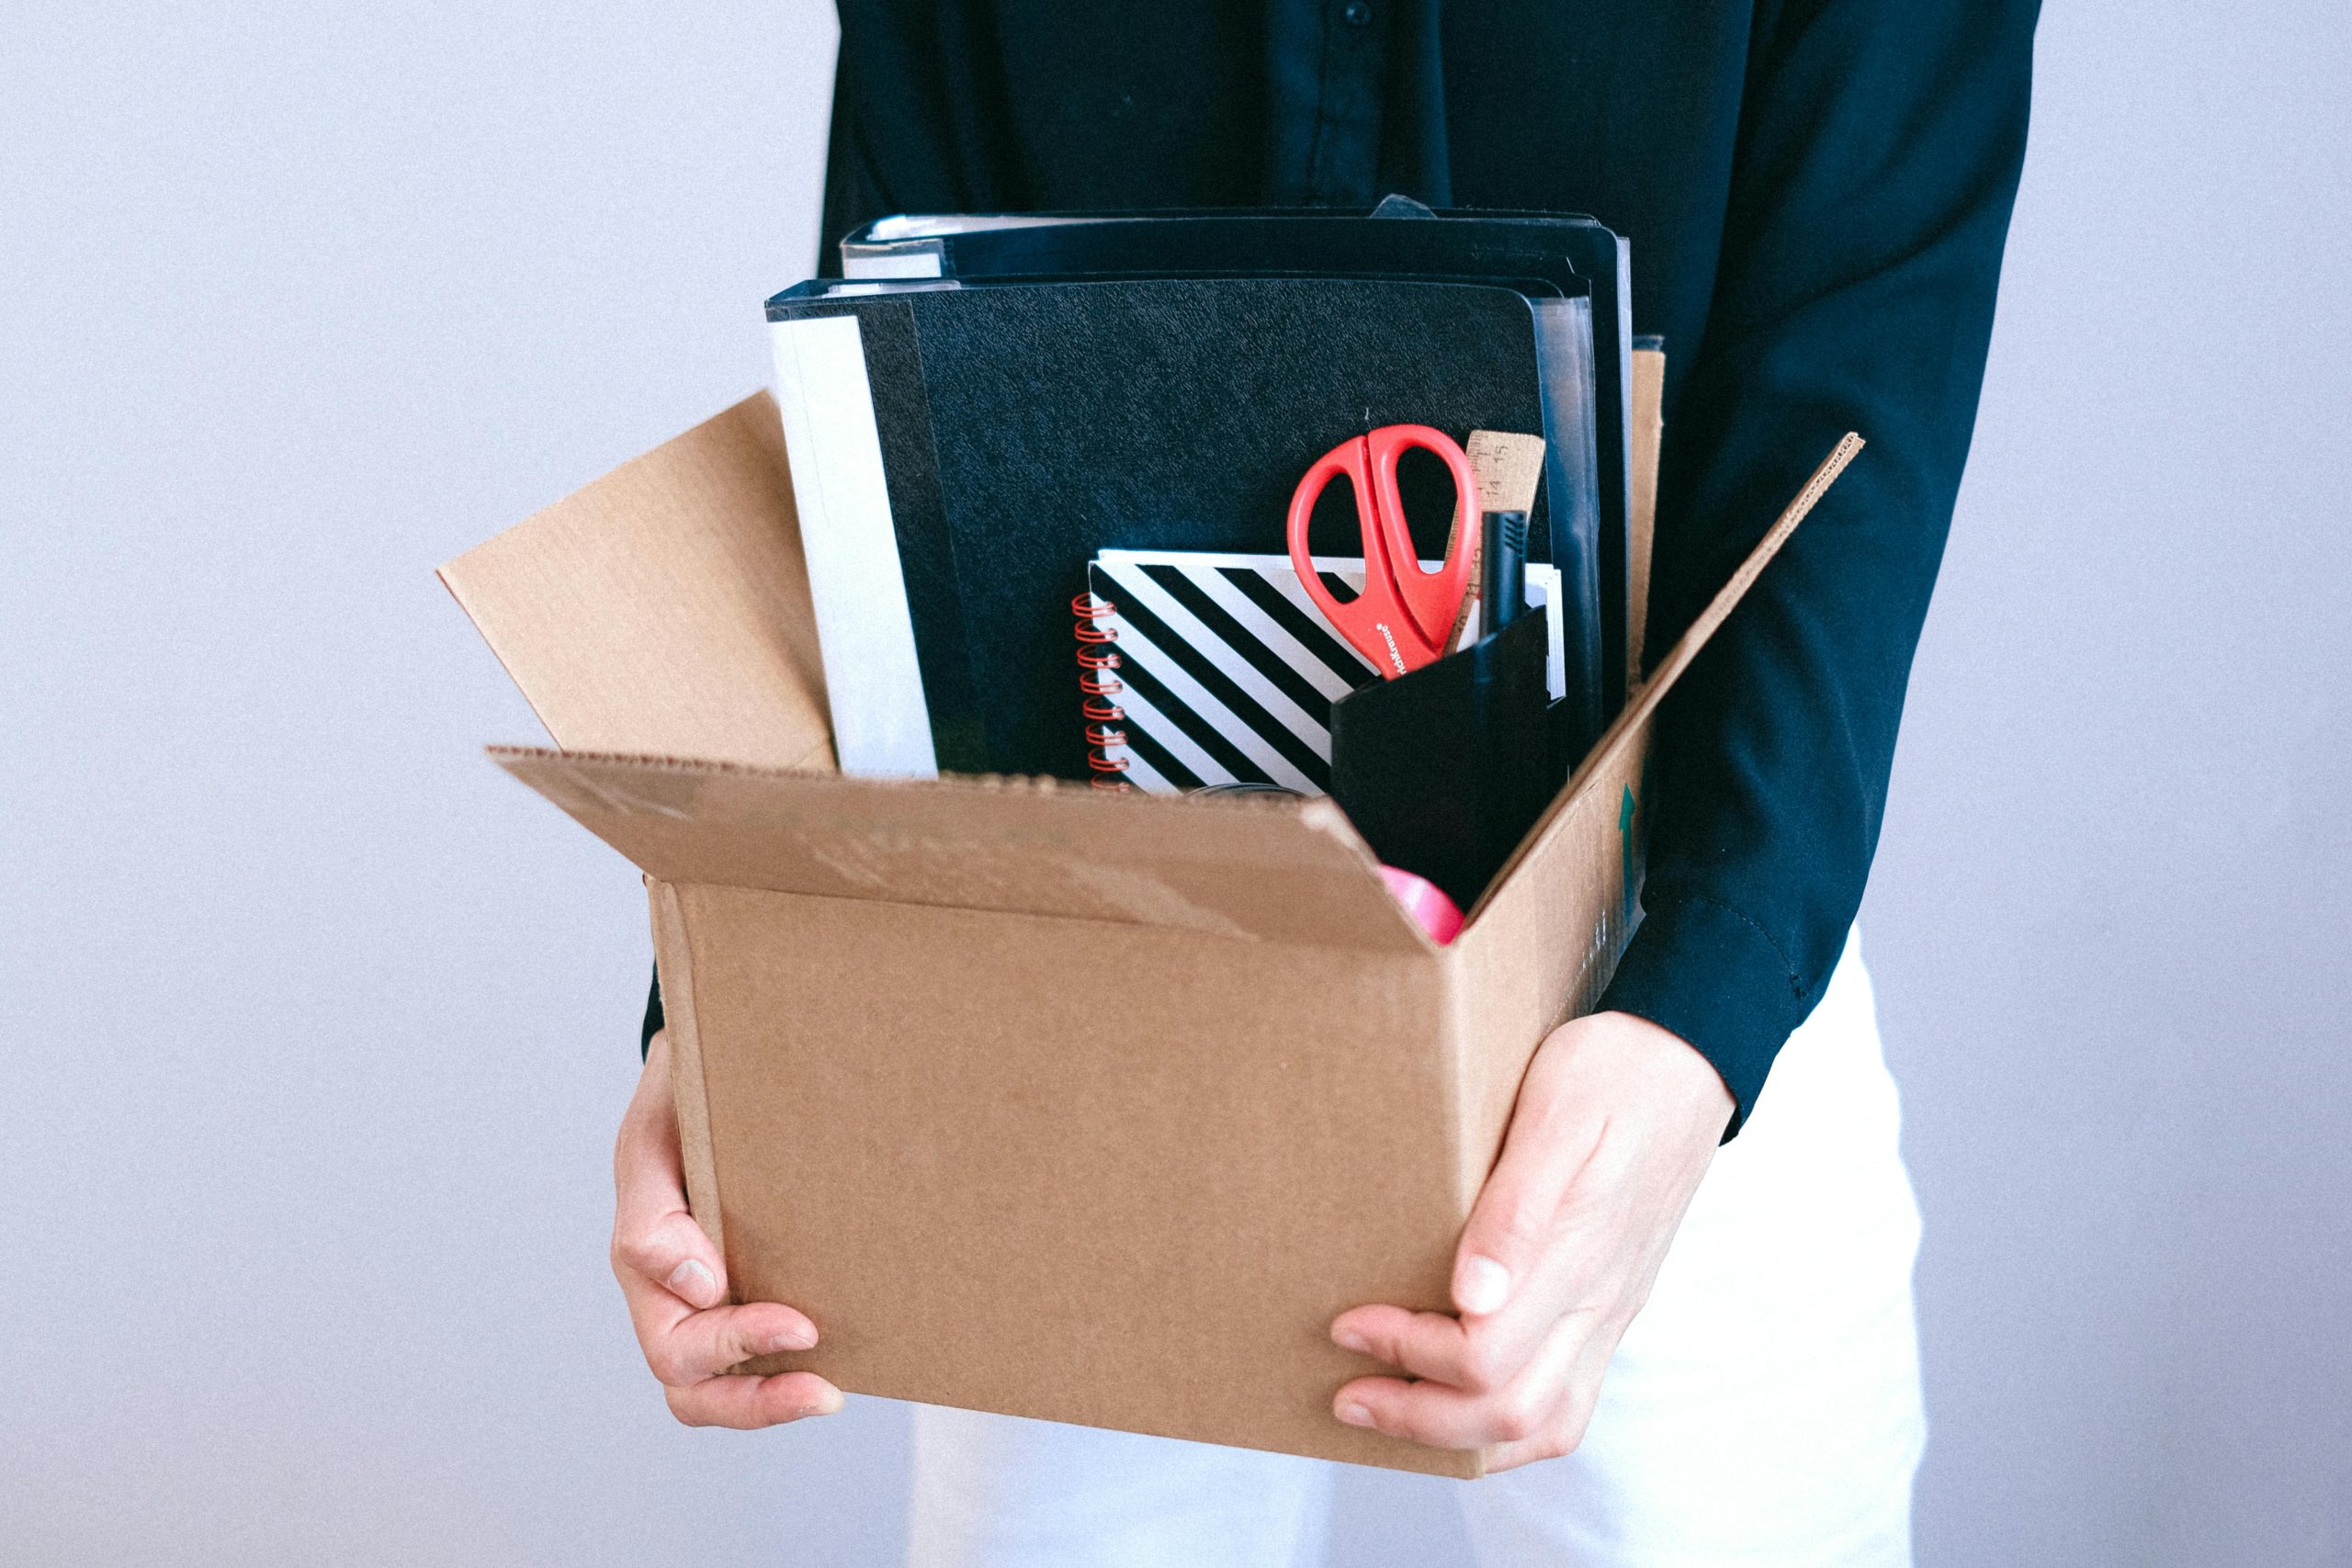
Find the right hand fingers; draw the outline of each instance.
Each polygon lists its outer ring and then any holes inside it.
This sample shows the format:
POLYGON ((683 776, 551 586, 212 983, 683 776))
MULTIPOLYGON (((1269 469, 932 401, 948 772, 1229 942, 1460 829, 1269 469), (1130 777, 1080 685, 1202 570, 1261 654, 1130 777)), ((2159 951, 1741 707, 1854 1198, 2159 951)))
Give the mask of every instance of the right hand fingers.
POLYGON ((639 1283, 626 1289, 634 1326, 649 1367, 663 1384, 676 1390, 710 1379, 752 1358, 813 1348, 818 1336, 804 1315, 781 1303, 761 1303, 696 1311, 684 1305, 667 1292, 639 1283))
POLYGON ((677 1292, 695 1306, 715 1306, 725 1295, 724 1262, 688 1210, 673 1103, 669 1091, 668 1044, 665 1032, 655 1033, 639 1085, 623 1117, 616 1142, 614 1167, 616 1202, 612 1256, 616 1272, 629 1271, 677 1292))
POLYGON ((814 1324, 795 1309, 772 1302, 727 1306, 725 1262, 687 1208, 668 1071, 666 1037, 656 1034, 638 1089, 622 1122, 615 1155, 616 1202, 612 1258, 647 1364, 670 1391, 671 1408, 687 1424, 756 1427, 839 1409, 840 1393, 814 1373, 795 1372, 766 1378, 716 1375, 753 1356, 812 1348, 818 1337, 814 1324))
POLYGON ((690 1307, 700 1309, 719 1305, 725 1299, 725 1265, 707 1235, 683 1206, 672 1210, 634 1209, 625 1197, 617 1206, 611 1263, 625 1289, 639 1280, 670 1292, 690 1307))
POLYGON ((763 1378, 745 1376, 711 1378, 687 1388, 668 1390, 669 1407, 679 1421, 689 1426, 717 1426, 752 1430, 808 1416, 832 1414, 842 1407, 842 1395, 829 1383, 812 1373, 797 1371, 763 1378))
POLYGON ((632 1275, 669 1292, 695 1309, 718 1306, 726 1297, 726 1271, 723 1258, 688 1210, 673 1100, 670 1095, 667 1033, 655 1034, 639 1083, 621 1122, 615 1149, 616 1216, 612 1249, 613 1265, 626 1289, 632 1275))

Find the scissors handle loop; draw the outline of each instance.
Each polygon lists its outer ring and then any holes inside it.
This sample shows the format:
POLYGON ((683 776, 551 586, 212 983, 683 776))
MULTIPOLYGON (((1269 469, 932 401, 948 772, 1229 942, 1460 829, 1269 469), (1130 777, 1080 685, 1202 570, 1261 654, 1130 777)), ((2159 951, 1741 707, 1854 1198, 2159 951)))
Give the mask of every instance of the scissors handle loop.
POLYGON ((1443 433, 1424 425, 1398 424, 1380 427, 1334 447, 1307 470, 1294 493, 1287 519, 1287 540, 1294 569, 1309 599, 1342 637, 1389 679, 1440 659, 1468 586, 1479 507, 1475 474, 1464 450, 1443 433), (1333 479, 1345 476, 1354 491, 1364 558, 1363 586, 1358 598, 1343 604, 1331 593, 1313 567, 1306 536, 1315 505, 1333 479), (1443 564, 1434 572, 1422 571, 1396 482, 1399 458, 1412 449, 1426 450, 1447 463, 1456 495, 1455 514, 1443 564))

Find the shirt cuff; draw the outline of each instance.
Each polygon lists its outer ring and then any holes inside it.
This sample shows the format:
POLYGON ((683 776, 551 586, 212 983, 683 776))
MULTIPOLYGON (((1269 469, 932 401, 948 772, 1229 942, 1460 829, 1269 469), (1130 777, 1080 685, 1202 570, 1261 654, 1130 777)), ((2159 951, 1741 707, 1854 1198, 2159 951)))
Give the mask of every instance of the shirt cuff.
POLYGON ((1702 895, 1653 900, 1645 894, 1645 919, 1629 943, 1596 1010, 1623 1011, 1655 1022, 1686 1041, 1717 1069, 1735 1100, 1735 1112, 1724 1134, 1725 1142, 1736 1135, 1752 1110, 1776 1054, 1810 1009, 1792 967, 1759 926, 1737 910, 1702 895))
POLYGON ((653 972, 650 992, 641 1027, 640 1055, 642 1059, 650 1055, 650 1039, 665 1026, 665 1015, 661 991, 657 966, 653 972))

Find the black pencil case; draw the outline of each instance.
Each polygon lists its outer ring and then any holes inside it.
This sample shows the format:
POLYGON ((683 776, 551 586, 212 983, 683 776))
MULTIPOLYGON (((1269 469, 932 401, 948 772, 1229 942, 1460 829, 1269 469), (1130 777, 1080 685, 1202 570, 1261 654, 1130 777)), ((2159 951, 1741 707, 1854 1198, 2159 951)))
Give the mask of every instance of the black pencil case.
POLYGON ((1467 912, 1546 805, 1556 784, 1545 670, 1545 616, 1528 615, 1466 649, 1401 677, 1363 687, 1335 704, 1331 711, 1331 795, 1383 862, 1414 873, 1436 885, 1467 912))

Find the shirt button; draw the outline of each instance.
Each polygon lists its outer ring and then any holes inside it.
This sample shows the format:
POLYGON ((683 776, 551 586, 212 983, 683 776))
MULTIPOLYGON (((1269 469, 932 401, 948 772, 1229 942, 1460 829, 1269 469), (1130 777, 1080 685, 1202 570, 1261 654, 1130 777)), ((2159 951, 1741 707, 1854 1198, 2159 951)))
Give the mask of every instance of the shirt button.
POLYGON ((1351 27, 1363 28, 1369 24, 1373 16, 1372 6, 1364 0, 1351 0, 1342 12, 1343 20, 1351 27))

